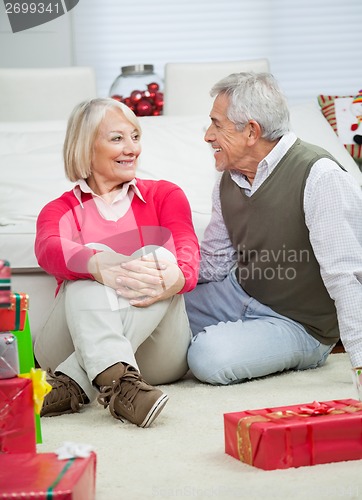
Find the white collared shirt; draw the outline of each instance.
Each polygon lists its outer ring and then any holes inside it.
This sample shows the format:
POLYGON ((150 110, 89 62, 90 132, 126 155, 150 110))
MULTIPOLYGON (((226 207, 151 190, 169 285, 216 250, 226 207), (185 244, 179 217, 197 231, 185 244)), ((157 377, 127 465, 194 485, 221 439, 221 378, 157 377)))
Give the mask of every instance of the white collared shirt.
MULTIPOLYGON (((362 366, 362 193, 360 187, 352 176, 344 171, 333 161, 323 157, 314 164, 307 179, 304 194, 305 221, 310 233, 310 241, 321 270, 321 275, 325 285, 336 306, 341 337, 346 350, 349 354, 353 367, 362 366)), ((236 253, 232 245, 222 217, 219 191, 220 177, 215 186, 213 193, 213 208, 210 222, 205 232, 204 240, 201 245, 200 282, 215 281, 222 280, 230 271, 236 262, 236 253)), ((270 174, 287 151, 298 138, 291 132, 284 136, 258 166, 252 186, 243 174, 233 171, 230 176, 245 192, 248 196, 252 196, 270 174)))
POLYGON ((95 194, 84 179, 78 180, 73 189, 74 194, 79 201, 81 206, 83 207, 80 190, 84 193, 90 193, 93 197, 98 210, 100 214, 105 220, 116 221, 122 217, 129 209, 135 194, 144 202, 145 201, 137 186, 137 181, 135 179, 123 184, 110 204, 102 196, 95 194))

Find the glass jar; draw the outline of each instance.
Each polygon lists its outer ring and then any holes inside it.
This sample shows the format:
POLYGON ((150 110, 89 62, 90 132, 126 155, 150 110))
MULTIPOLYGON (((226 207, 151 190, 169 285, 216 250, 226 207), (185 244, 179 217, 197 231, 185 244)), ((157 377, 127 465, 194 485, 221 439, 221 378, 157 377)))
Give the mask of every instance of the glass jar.
POLYGON ((121 74, 116 78, 111 87, 109 93, 111 97, 122 102, 132 109, 137 116, 154 116, 162 114, 163 108, 163 87, 161 78, 154 72, 154 66, 150 64, 134 65, 121 67, 121 74))

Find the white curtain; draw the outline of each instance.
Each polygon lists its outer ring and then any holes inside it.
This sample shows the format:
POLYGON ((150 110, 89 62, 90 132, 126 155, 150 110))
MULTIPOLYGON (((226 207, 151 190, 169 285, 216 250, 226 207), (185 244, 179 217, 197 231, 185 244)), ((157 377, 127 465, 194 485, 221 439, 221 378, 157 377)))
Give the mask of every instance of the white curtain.
POLYGON ((226 61, 250 59, 265 57, 269 59, 272 73, 277 77, 290 102, 294 103, 316 98, 317 94, 352 95, 362 88, 362 0, 255 0, 128 0, 81 0, 73 10, 74 58, 76 65, 89 65, 96 69, 99 96, 107 95, 112 82, 120 72, 120 67, 135 64, 154 64, 156 72, 163 78, 164 65, 168 62, 226 61))

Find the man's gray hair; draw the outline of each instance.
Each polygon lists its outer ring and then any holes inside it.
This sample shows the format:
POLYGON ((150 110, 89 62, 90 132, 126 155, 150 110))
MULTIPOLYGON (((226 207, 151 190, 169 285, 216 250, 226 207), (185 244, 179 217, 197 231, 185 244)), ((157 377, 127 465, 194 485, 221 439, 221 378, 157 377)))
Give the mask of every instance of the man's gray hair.
POLYGON ((234 124, 241 131, 250 120, 254 120, 261 126, 263 139, 272 141, 278 139, 290 130, 290 119, 287 101, 273 75, 269 73, 244 72, 232 74, 216 83, 212 88, 210 93, 211 97, 215 97, 220 94, 226 94, 229 98, 229 104, 227 116, 234 124))

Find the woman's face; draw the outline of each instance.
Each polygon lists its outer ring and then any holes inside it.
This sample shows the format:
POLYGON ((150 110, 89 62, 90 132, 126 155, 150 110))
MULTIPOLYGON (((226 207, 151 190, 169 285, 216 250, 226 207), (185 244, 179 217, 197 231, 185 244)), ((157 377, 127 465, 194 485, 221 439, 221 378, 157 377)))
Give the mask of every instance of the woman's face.
POLYGON ((121 110, 115 109, 109 109, 100 125, 94 146, 92 158, 92 172, 87 181, 92 190, 98 194, 104 194, 120 187, 123 183, 128 182, 134 179, 137 165, 137 159, 141 152, 141 148, 139 132, 132 123, 127 120, 121 110))

